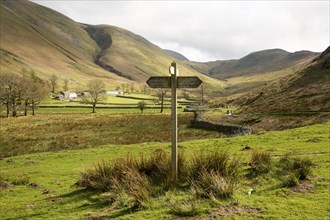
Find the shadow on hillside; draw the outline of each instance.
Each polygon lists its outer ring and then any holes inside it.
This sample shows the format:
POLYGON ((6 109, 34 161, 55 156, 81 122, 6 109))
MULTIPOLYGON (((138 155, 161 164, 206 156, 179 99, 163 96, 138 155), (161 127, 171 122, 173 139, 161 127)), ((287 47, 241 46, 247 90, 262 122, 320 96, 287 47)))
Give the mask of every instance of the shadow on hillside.
POLYGON ((25 219, 38 218, 42 218, 46 215, 47 215, 48 212, 44 212, 40 213, 36 213, 24 216, 24 218, 19 218, 15 217, 11 218, 6 218, 6 220, 10 220, 25 219))
POLYGON ((70 210, 67 211, 70 212, 84 213, 83 210, 92 210, 92 212, 99 213, 103 211, 102 216, 95 216, 104 219, 120 217, 129 214, 137 210, 133 208, 116 209, 110 206, 113 204, 109 200, 100 198, 99 193, 95 191, 84 188, 80 188, 69 193, 53 197, 51 197, 51 200, 59 201, 64 207, 66 204, 70 204, 70 210))
POLYGON ((66 194, 53 197, 54 199, 58 198, 59 199, 63 199, 62 203, 69 204, 81 204, 72 209, 76 211, 81 211, 87 208, 90 209, 101 209, 111 205, 111 203, 107 200, 103 200, 98 197, 94 196, 98 194, 97 192, 84 188, 80 189, 78 189, 66 194))

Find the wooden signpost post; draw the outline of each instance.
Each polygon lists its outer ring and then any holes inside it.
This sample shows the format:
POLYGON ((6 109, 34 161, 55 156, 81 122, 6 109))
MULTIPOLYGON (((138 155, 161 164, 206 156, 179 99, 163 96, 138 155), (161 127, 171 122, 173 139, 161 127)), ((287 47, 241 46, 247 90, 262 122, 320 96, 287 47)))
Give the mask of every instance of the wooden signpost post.
POLYGON ((177 144, 178 135, 177 128, 177 88, 197 88, 202 82, 198 77, 182 76, 178 76, 178 70, 174 61, 170 65, 169 72, 171 73, 171 77, 161 76, 150 77, 147 81, 147 84, 152 88, 171 88, 171 112, 172 128, 171 130, 172 144, 171 156, 172 160, 172 171, 176 178, 177 176, 178 169, 177 144))

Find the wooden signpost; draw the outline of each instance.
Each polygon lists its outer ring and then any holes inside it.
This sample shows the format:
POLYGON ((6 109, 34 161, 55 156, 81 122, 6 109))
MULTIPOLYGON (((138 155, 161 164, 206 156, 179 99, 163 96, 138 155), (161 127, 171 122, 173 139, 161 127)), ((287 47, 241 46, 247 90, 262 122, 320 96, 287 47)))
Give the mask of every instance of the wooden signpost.
POLYGON ((178 76, 178 70, 174 61, 170 65, 169 72, 171 73, 171 77, 161 76, 150 77, 147 81, 147 84, 152 88, 171 88, 171 110, 172 130, 171 128, 172 146, 171 154, 172 162, 172 171, 176 178, 178 170, 177 143, 178 136, 177 127, 177 88, 197 88, 202 82, 198 77, 184 76, 178 76))

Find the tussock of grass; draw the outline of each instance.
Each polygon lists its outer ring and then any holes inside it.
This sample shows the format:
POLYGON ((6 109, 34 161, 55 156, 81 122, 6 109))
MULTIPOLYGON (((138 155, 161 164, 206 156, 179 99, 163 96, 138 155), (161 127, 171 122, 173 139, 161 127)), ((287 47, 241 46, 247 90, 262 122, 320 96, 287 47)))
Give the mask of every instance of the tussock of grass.
POLYGON ((234 179, 222 176, 219 172, 215 172, 213 171, 209 172, 205 170, 201 172, 200 172, 198 176, 193 180, 192 185, 196 193, 196 195, 202 198, 215 198, 226 199, 232 197, 236 188, 238 182, 234 180, 234 179))
POLYGON ((212 152, 195 156, 192 160, 191 169, 191 175, 192 177, 200 175, 202 173, 206 172, 210 173, 215 172, 222 176, 227 177, 237 177, 238 173, 239 165, 239 160, 235 159, 232 159, 231 155, 227 152, 223 152, 215 151, 217 152, 212 152))
POLYGON ((124 158, 120 158, 116 160, 112 163, 103 162, 96 165, 94 169, 82 173, 82 178, 83 180, 89 188, 97 190, 107 192, 111 192, 107 195, 112 202, 118 202, 124 206, 135 207, 143 207, 149 196, 150 189, 148 180, 146 175, 138 171, 139 162, 134 158, 129 156, 124 158))
POLYGON ((195 156, 192 162, 188 162, 182 154, 179 155, 179 162, 178 179, 174 178, 171 168, 171 158, 169 154, 162 150, 157 150, 150 156, 137 159, 129 156, 115 160, 112 163, 108 162, 102 162, 97 164, 94 169, 88 170, 82 173, 82 179, 78 182, 84 182, 88 188, 109 193, 109 197, 112 202, 117 202, 117 204, 130 204, 131 207, 144 207, 147 203, 149 195, 157 195, 173 188, 185 190, 193 189, 198 197, 226 199, 232 196, 236 188, 239 164, 239 160, 233 160, 227 152, 218 152, 195 156), (122 202, 125 197, 127 202, 122 202))
POLYGON ((266 152, 260 152, 255 150, 255 151, 252 152, 250 164, 252 170, 254 174, 260 174, 267 173, 271 170, 272 166, 272 162, 271 158, 270 153, 266 152))
POLYGON ((293 187, 299 185, 301 181, 308 179, 312 172, 313 163, 310 159, 302 157, 293 157, 287 154, 283 156, 275 163, 271 158, 270 154, 267 152, 253 151, 251 156, 250 167, 251 167, 248 176, 253 177, 258 176, 264 174, 268 174, 282 181, 282 187, 293 187))
MULTIPOLYGON (((98 191, 107 192, 108 197, 111 202, 118 205, 133 208, 142 208, 147 206, 150 196, 157 196, 171 189, 184 190, 191 191, 198 198, 215 199, 226 199, 233 198, 235 192, 241 180, 240 175, 242 164, 238 159, 234 159, 228 152, 219 151, 196 155, 189 161, 181 154, 179 157, 179 170, 178 178, 174 178, 171 168, 171 158, 169 153, 159 149, 149 156, 143 156, 140 158, 136 158, 129 156, 117 159, 112 162, 104 162, 98 163, 95 167, 82 173, 82 179, 77 182, 84 182, 87 187, 98 191)), ((298 185, 300 180, 305 180, 311 173, 312 162, 308 159, 285 156, 279 160, 275 165, 268 152, 252 151, 250 166, 251 166, 249 175, 252 177, 256 175, 270 175, 277 179, 281 179, 284 187, 292 187, 298 185), (275 167, 279 167, 278 172, 275 172, 275 167)), ((175 210, 179 213, 185 213, 185 211, 175 210)), ((194 211, 189 209, 188 214, 194 211)))
POLYGON ((22 173, 24 174, 17 175, 12 181, 12 184, 17 185, 27 185, 29 183, 30 179, 30 177, 26 174, 22 173))
POLYGON ((298 185, 299 181, 308 179, 308 178, 312 173, 312 168, 314 165, 312 161, 309 158, 291 157, 288 154, 284 156, 279 159, 277 167, 278 167, 278 175, 283 177, 282 178, 283 186, 288 187, 293 187, 298 185))

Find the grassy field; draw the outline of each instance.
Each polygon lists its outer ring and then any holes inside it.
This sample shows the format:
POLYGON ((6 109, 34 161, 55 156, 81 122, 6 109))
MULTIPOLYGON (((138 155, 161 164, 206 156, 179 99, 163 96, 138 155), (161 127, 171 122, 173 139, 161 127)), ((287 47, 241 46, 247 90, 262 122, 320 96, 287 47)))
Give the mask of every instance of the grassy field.
MULTIPOLYGON (((101 100, 97 106, 118 106, 119 109, 122 105, 124 107, 128 105, 135 106, 133 105, 137 106, 138 102, 144 101, 148 106, 153 106, 157 105, 158 108, 160 108, 158 97, 150 95, 142 94, 129 94, 125 95, 103 95, 101 100)), ((83 106, 81 107, 90 106, 92 105, 87 105, 85 104, 78 98, 73 101, 65 101, 53 99, 49 97, 41 102, 40 105, 43 106, 47 106, 51 107, 53 106, 57 107, 68 106, 74 106, 76 107, 83 106)), ((197 102, 195 101, 189 100, 182 98, 180 98, 176 101, 178 102, 178 106, 183 105, 187 105, 192 104, 197 102)), ((171 105, 170 98, 165 98, 164 100, 164 104, 165 106, 169 106, 171 105)))
MULTIPOLYGON (((95 142, 93 148, 82 150, 63 150, 56 152, 46 152, 6 158, 0 161, 1 175, 0 207, 1 219, 108 219, 112 218, 127 219, 177 219, 184 216, 188 219, 199 218, 203 219, 216 218, 253 219, 328 219, 330 212, 329 198, 330 180, 329 164, 330 160, 329 134, 330 124, 328 123, 282 131, 265 132, 247 136, 230 138, 197 140, 181 142, 179 150, 188 158, 201 152, 211 152, 219 150, 224 150, 240 160, 243 165, 249 163, 252 150, 241 150, 247 146, 270 154, 273 160, 277 161, 281 155, 290 154, 311 159, 314 164, 312 174, 306 184, 301 184, 301 188, 288 188, 281 186, 280 181, 271 174, 247 178, 248 166, 240 171, 240 182, 232 199, 211 199, 195 198, 193 192, 187 191, 169 190, 157 196, 152 196, 144 208, 136 210, 128 207, 116 208, 105 194, 100 193, 73 186, 80 178, 80 173, 95 166, 98 162, 111 160, 126 155, 138 156, 150 154, 158 149, 170 151, 169 143, 159 143, 153 142, 138 144, 123 145, 95 142), (252 194, 248 195, 249 188, 253 189, 252 194)), ((20 134, 23 130, 11 127, 13 133, 20 134)), ((26 124, 26 118, 21 118, 20 124, 26 124)), ((79 133, 84 133, 83 129, 79 128, 79 133)), ((90 122, 92 116, 86 120, 90 122)), ((44 125, 49 123, 43 120, 44 125)), ((35 124, 41 125, 41 121, 35 124)), ((155 137, 159 133, 153 133, 155 137)))
MULTIPOLYGON (((1 119, 0 133, 2 137, 0 141, 0 154, 2 157, 36 152, 55 151, 63 149, 78 149, 95 147, 106 144, 132 144, 148 142, 169 142, 171 125, 170 114, 146 113, 140 114, 137 109, 127 111, 135 111, 135 113, 118 114, 117 110, 111 114, 107 112, 101 115, 101 111, 95 115, 82 112, 73 114, 71 108, 67 114, 38 114, 34 116, 21 117, 17 118, 1 119)), ((190 128, 190 124, 193 119, 193 113, 182 113, 178 115, 179 121, 179 138, 183 141, 223 136, 221 133, 213 131, 204 131, 190 128)), ((51 109, 51 111, 58 111, 59 109, 51 109)), ((76 110, 82 111, 81 108, 76 110)), ((112 111, 107 109, 105 111, 112 111)))

